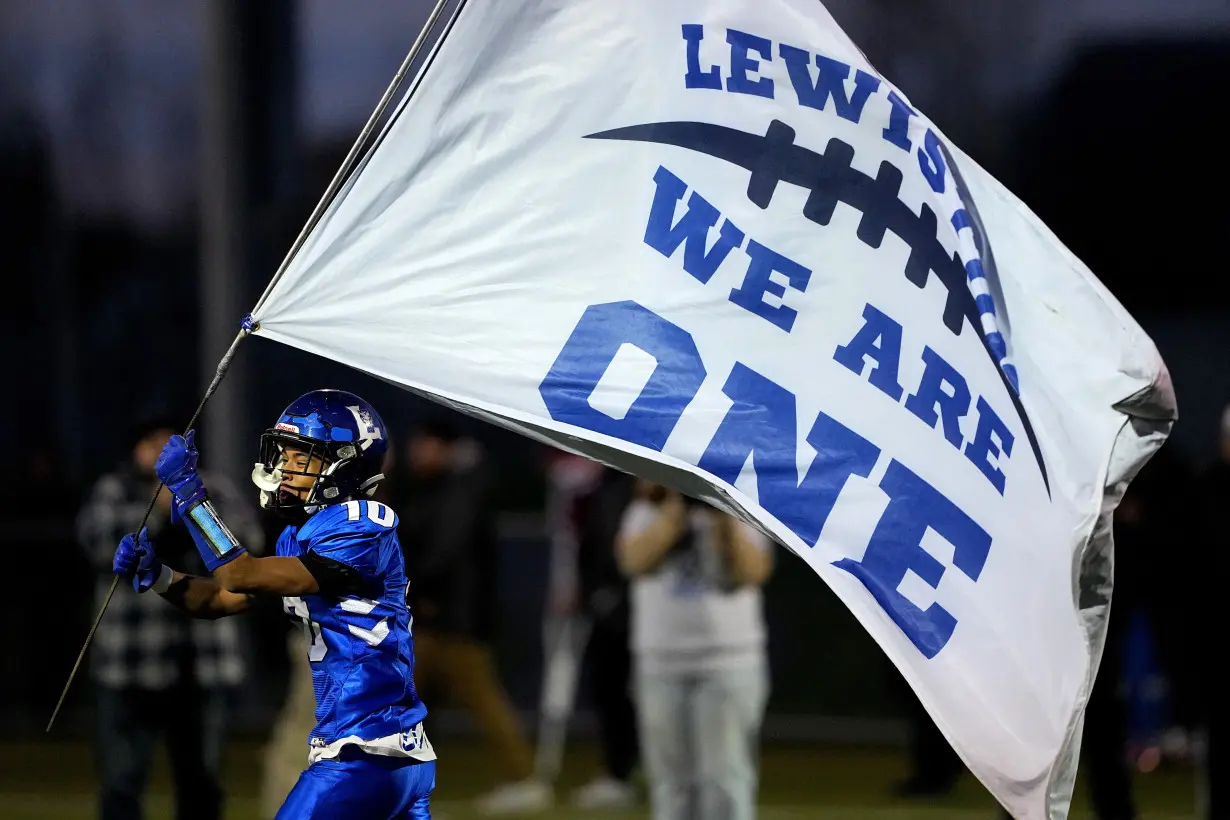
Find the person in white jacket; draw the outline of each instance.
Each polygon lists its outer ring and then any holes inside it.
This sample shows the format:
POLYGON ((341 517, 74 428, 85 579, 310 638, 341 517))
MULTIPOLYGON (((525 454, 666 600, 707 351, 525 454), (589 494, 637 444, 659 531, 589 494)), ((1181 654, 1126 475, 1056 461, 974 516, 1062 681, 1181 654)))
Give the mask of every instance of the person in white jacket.
POLYGON ((759 734, 770 687, 761 591, 773 568, 772 542, 752 526, 663 487, 641 483, 637 498, 625 512, 616 548, 621 568, 632 580, 632 645, 635 662, 635 689, 643 760, 655 820, 749 820, 755 816, 759 734))

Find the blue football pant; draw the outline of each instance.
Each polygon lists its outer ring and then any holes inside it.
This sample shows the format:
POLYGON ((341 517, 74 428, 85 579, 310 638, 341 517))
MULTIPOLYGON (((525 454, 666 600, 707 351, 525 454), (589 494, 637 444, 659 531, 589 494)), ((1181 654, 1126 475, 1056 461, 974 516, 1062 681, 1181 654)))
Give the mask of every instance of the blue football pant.
POLYGON ((276 816, 275 820, 358 820, 430 820, 429 797, 435 785, 436 761, 422 762, 401 758, 360 754, 350 754, 343 760, 327 759, 316 762, 303 772, 276 816))

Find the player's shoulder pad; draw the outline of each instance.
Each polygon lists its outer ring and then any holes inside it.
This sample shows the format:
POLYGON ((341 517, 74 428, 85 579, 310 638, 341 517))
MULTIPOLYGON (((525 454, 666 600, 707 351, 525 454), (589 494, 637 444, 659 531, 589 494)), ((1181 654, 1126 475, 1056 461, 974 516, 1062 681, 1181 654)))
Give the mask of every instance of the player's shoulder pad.
POLYGON ((291 545, 296 543, 297 528, 293 526, 286 526, 280 534, 275 544, 274 554, 280 556, 292 555, 296 554, 291 545))
POLYGON ((298 537, 301 542, 310 543, 324 538, 377 536, 396 529, 399 522, 397 515, 387 504, 369 500, 353 500, 329 506, 313 515, 299 530, 298 537))

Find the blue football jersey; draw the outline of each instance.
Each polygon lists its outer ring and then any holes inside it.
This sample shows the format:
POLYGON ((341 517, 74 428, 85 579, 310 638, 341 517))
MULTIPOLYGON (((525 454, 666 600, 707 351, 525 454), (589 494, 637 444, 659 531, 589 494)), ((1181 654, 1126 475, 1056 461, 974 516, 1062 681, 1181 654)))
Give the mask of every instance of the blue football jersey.
POLYGON ((364 598, 354 595, 331 599, 318 595, 283 598, 285 610, 300 620, 307 638, 316 700, 316 725, 310 739, 310 761, 336 756, 343 745, 352 744, 374 753, 434 761, 435 755, 420 726, 427 710, 415 691, 412 617, 406 602, 407 583, 404 560, 396 532, 397 516, 387 505, 361 499, 323 508, 300 527, 288 526, 277 541, 276 555, 298 557, 310 552, 353 568, 369 587, 364 598))

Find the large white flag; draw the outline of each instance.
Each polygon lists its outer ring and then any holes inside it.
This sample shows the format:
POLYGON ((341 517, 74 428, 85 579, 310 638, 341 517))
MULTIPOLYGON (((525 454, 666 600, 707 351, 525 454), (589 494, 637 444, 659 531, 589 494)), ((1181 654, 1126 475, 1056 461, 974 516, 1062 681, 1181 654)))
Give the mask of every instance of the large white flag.
POLYGON ((1019 818, 1061 818, 1067 813, 1084 705, 1099 659, 1110 585, 1110 514, 1128 480, 1168 433, 1175 408, 1164 365, 1140 327, 1029 210, 952 144, 862 56, 819 3, 807 0, 466 0, 385 131, 254 313, 260 335, 337 360, 487 420, 684 490, 754 522, 806 561, 845 603, 903 673, 974 774, 1019 818))

